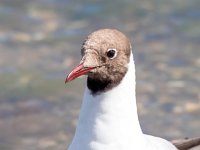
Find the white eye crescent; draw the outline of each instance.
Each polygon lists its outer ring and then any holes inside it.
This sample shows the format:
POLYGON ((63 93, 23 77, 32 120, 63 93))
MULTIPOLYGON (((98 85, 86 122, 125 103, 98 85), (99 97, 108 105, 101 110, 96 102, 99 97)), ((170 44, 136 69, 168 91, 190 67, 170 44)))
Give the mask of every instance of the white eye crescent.
POLYGON ((117 50, 113 48, 111 48, 107 50, 106 54, 108 58, 113 59, 117 56, 117 50))

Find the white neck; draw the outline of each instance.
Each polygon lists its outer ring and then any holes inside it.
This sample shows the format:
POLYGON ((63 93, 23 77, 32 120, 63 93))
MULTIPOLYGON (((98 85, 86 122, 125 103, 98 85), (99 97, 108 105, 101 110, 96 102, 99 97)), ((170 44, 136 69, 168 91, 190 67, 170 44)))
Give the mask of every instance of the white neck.
POLYGON ((131 54, 127 72, 121 83, 112 89, 106 92, 99 95, 94 96, 90 94, 90 91, 86 88, 85 92, 78 125, 76 131, 75 136, 69 150, 81 150, 79 149, 88 150, 132 150, 136 148, 136 147, 142 149, 142 147, 145 143, 138 119, 136 102, 135 91, 135 67, 133 59, 131 54))

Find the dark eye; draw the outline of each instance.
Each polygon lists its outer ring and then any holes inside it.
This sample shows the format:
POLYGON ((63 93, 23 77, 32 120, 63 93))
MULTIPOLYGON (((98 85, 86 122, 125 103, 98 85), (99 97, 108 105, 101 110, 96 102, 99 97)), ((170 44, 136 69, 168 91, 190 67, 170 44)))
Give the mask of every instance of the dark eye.
POLYGON ((111 59, 115 58, 117 55, 117 50, 115 49, 108 49, 106 54, 108 58, 109 57, 111 59))

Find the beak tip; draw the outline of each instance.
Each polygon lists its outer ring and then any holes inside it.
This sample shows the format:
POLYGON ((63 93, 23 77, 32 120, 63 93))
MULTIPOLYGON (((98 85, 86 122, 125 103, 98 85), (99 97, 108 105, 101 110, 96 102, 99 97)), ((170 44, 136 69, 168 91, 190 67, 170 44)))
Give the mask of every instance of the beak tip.
POLYGON ((65 80, 65 84, 70 81, 67 75, 67 78, 65 80))
POLYGON ((67 82, 67 78, 65 81, 65 85, 67 82))

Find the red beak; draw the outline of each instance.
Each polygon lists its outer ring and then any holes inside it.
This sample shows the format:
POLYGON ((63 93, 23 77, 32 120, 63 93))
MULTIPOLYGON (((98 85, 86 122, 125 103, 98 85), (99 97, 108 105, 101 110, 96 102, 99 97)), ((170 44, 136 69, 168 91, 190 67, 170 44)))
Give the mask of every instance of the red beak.
POLYGON ((65 81, 65 83, 66 83, 73 80, 82 75, 85 75, 86 74, 91 70, 97 67, 85 67, 84 68, 83 63, 80 64, 71 71, 68 75, 65 81))

